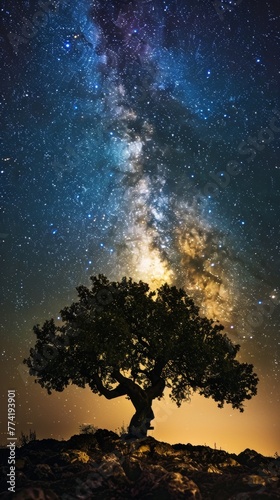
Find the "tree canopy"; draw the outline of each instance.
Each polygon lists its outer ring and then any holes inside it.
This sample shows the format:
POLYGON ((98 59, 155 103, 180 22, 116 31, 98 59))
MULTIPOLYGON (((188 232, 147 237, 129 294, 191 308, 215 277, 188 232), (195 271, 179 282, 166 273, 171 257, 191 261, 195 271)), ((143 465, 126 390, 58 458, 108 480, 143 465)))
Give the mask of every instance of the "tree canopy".
POLYGON ((252 398, 257 392, 258 377, 253 371, 253 365, 240 362, 235 358, 241 346, 234 344, 223 331, 224 327, 219 323, 199 315, 199 309, 184 290, 165 284, 155 291, 151 291, 148 284, 141 281, 135 282, 130 278, 124 278, 119 282, 111 282, 103 275, 91 276, 91 287, 77 286, 78 300, 61 311, 62 325, 56 325, 53 319, 45 321, 42 327, 36 325, 33 330, 37 338, 35 347, 30 349, 30 356, 24 360, 38 383, 49 392, 62 390, 71 383, 83 388, 87 383, 92 391, 109 399, 126 395, 132 402, 136 410, 129 427, 130 434, 138 437, 146 435, 153 417, 152 400, 162 397, 165 387, 170 388, 170 397, 179 406, 195 391, 207 398, 212 397, 221 409, 226 402, 240 411, 244 410, 244 401, 252 398))

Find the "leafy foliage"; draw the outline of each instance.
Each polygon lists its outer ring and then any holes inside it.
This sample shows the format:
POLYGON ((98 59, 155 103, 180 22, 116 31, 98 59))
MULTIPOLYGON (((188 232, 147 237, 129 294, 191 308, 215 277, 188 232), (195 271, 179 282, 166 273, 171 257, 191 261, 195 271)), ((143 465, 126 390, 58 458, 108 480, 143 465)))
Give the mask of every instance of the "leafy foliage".
POLYGON ((129 426, 126 426, 123 421, 122 426, 115 429, 115 431, 120 437, 127 436, 129 432, 129 426))
POLYGON ((91 424, 81 424, 79 427, 80 434, 84 434, 88 435, 91 434, 95 434, 95 433, 98 429, 99 428, 91 424))
POLYGON ((184 290, 165 284, 155 292, 150 291, 148 284, 124 278, 119 282, 111 282, 103 275, 91 277, 92 287, 77 286, 79 300, 61 310, 62 326, 56 326, 53 319, 45 321, 41 328, 38 324, 33 328, 37 338, 35 348, 31 349, 29 358, 24 361, 30 369, 30 374, 36 376, 36 381, 50 393, 52 390, 61 391, 69 384, 75 384, 81 388, 88 384, 94 393, 102 394, 109 399, 123 395, 128 395, 135 406, 136 394, 146 394, 151 400, 162 396, 165 385, 171 389, 171 398, 179 405, 195 391, 208 398, 212 397, 221 408, 226 402, 243 412, 243 402, 256 394, 258 379, 251 364, 241 363, 235 358, 241 346, 235 345, 223 332, 224 326, 204 317, 200 317, 198 308, 184 290))
POLYGON ((24 434, 23 430, 22 432, 21 430, 21 434, 19 438, 19 445, 20 447, 24 446, 30 442, 35 441, 37 438, 35 429, 33 432, 30 428, 29 433, 30 434, 24 434))

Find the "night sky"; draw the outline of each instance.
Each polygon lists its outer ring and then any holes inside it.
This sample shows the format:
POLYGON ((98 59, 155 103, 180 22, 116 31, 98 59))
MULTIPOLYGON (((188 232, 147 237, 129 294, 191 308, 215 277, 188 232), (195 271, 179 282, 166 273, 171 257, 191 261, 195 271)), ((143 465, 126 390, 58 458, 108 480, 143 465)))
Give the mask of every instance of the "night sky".
POLYGON ((130 402, 122 398, 112 401, 73 386, 50 396, 33 381, 22 361, 36 341, 31 327, 51 317, 59 319, 59 310, 76 299, 75 286, 89 283, 89 276, 102 273, 115 280, 127 276, 150 283, 153 289, 166 281, 185 288, 209 318, 220 320, 232 340, 241 345, 240 360, 253 364, 260 379, 258 395, 247 404, 243 414, 227 406, 221 411, 214 403, 196 395, 179 409, 167 398, 154 404, 155 428, 150 434, 162 441, 213 445, 235 453, 249 447, 269 456, 280 451, 280 321, 279 252, 280 188, 279 146, 280 142, 279 62, 280 7, 277 1, 143 0, 135 1, 53 0, 12 2, 3 0, 1 6, 1 97, 0 107, 2 131, 1 160, 1 318, 1 442, 5 443, 7 428, 7 389, 17 388, 17 432, 35 429, 38 437, 68 438, 79 431, 79 424, 88 423, 114 430, 129 421, 134 409, 130 402))

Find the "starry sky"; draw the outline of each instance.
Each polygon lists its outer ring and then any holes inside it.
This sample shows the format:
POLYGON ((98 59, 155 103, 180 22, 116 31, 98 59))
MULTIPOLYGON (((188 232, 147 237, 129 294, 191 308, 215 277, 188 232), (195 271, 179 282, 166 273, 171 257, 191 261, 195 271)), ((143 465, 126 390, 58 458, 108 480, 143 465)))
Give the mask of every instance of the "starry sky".
POLYGON ((76 299, 75 286, 89 283, 89 276, 102 272, 115 281, 125 276, 148 282, 153 289, 165 282, 184 287, 209 318, 220 320, 232 340, 241 344, 240 360, 253 363, 260 379, 258 396, 248 403, 243 415, 229 406, 219 411, 214 403, 196 395, 179 409, 167 398, 154 404, 155 428, 150 434, 159 440, 216 446, 231 452, 239 452, 248 447, 269 455, 280 452, 280 393, 279 276, 280 162, 279 42, 280 8, 277 1, 143 0, 44 0, 40 2, 3 0, 1 6, 1 52, 2 68, 0 114, 2 127, 1 160, 1 210, 0 215, 1 271, 1 441, 5 442, 7 426, 6 409, 7 389, 17 389, 17 432, 35 429, 38 437, 68 438, 79 430, 79 424, 88 423, 114 430, 129 421, 134 411, 130 402, 122 398, 111 402, 92 394, 89 389, 68 388, 62 393, 49 395, 34 383, 22 361, 36 340, 31 327, 51 317, 60 319, 59 310, 76 299))

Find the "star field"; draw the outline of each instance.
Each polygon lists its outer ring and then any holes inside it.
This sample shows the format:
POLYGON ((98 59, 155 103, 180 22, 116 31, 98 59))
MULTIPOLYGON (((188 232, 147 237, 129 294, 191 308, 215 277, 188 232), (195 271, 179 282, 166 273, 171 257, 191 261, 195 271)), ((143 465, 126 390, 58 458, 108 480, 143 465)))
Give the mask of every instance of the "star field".
MULTIPOLYGON (((241 359, 253 363, 260 378, 260 396, 254 407, 253 417, 258 420, 258 411, 264 403, 268 412, 259 418, 265 430, 270 425, 267 448, 262 441, 254 445, 269 454, 280 450, 280 431, 276 424, 280 404, 279 269, 280 166, 279 39, 280 10, 276 1, 268 0, 260 5, 250 0, 235 2, 145 0, 139 1, 46 1, 42 3, 23 1, 16 6, 6 0, 1 5, 3 78, 0 104, 3 139, 1 151, 1 212, 0 225, 2 261, 1 297, 4 306, 1 335, 2 372, 8 388, 15 385, 20 395, 20 429, 28 429, 30 418, 39 433, 44 431, 41 422, 47 399, 50 406, 49 433, 63 436, 63 430, 54 430, 63 421, 68 432, 77 432, 77 422, 92 421, 92 410, 85 410, 83 391, 72 388, 64 395, 47 397, 28 376, 20 364, 33 343, 32 326, 51 316, 60 319, 59 310, 75 298, 75 285, 88 283, 89 276, 101 272, 116 280, 125 275, 148 282, 155 288, 166 281, 184 287, 201 307, 202 313, 223 323, 230 337, 241 345, 241 359)), ((87 394, 87 403, 94 400, 100 426, 115 426, 109 417, 101 413, 108 403, 87 394)), ((119 402, 114 403, 121 419, 124 406, 119 402)), ((161 434, 168 440, 167 426, 161 434)), ((236 426, 243 426, 238 415, 236 426)), ((241 447, 248 447, 244 436, 241 447)))

